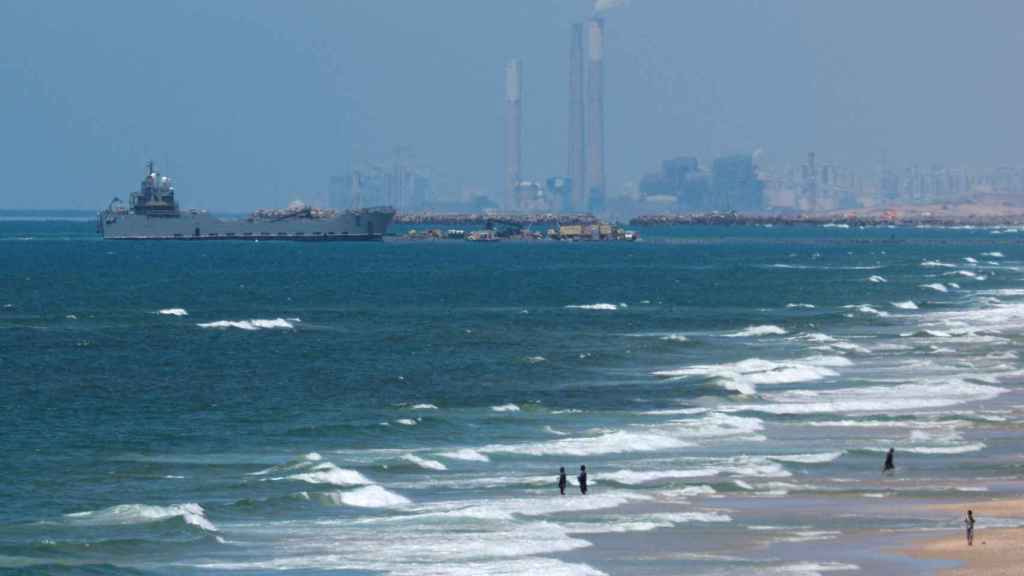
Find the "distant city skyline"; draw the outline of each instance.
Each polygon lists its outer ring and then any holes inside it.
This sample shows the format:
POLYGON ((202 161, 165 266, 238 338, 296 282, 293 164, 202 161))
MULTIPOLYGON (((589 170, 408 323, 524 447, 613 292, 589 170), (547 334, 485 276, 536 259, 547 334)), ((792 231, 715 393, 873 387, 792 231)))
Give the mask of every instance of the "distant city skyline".
MULTIPOLYGON (((329 198, 328 182, 368 163, 385 162, 399 145, 416 151, 416 165, 430 174, 433 199, 503 198, 505 64, 522 61, 522 180, 537 182, 567 176, 569 45, 572 27, 592 16, 590 1, 530 0, 506 3, 459 0, 419 3, 390 0, 339 3, 250 1, 65 3, 0 1, 0 157, 5 159, 0 208, 101 209, 112 197, 133 190, 145 160, 154 159, 176 182, 183 206, 238 211, 329 198)), ((1024 80, 1013 74, 1024 40, 1017 30, 1024 8, 1016 2, 865 2, 847 5, 808 1, 679 3, 666 0, 635 0, 604 14, 604 164, 607 199, 626 196, 665 159, 688 155, 710 165, 715 159, 760 151, 760 162, 783 178, 782 166, 798 166, 811 150, 864 179, 871 178, 883 156, 896 172, 936 165, 993 172, 1022 164, 1024 80)))

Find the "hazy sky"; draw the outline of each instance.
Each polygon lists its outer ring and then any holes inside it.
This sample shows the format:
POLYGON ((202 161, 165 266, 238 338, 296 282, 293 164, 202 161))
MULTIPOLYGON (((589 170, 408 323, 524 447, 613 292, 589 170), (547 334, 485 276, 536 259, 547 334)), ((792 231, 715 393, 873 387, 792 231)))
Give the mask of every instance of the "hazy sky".
MULTIPOLYGON (((100 208, 137 187, 145 160, 153 158, 175 177, 182 202, 190 207, 241 210, 323 195, 329 178, 361 159, 387 160, 394 145, 413 145, 418 163, 445 175, 438 184, 500 191, 502 168, 503 67, 508 58, 521 57, 524 69, 524 176, 536 178, 565 174, 569 27, 589 14, 590 0, 96 1, 0 0, 0 208, 100 208)), ((1019 60, 1024 53, 1024 2, 1013 0, 734 1, 636 0, 606 15, 606 130, 608 183, 612 194, 668 157, 688 153, 708 162, 717 154, 763 148, 769 162, 796 162, 812 149, 823 159, 869 170, 886 150, 891 165, 943 163, 991 166, 1022 161, 1024 146, 1024 87, 1019 60)))

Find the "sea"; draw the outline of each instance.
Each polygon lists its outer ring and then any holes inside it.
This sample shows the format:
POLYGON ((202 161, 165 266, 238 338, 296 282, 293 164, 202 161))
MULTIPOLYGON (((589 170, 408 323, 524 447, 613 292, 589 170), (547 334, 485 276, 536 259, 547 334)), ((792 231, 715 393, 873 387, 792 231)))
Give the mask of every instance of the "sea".
MULTIPOLYGON (((217 574, 476 575, 815 574, 929 573, 932 567, 886 549, 910 536, 958 528, 960 517, 922 513, 923 504, 995 497, 1019 490, 1024 403, 1020 351, 1024 335, 1024 233, 1020 229, 811 226, 642 228, 640 242, 523 242, 403 241, 352 243, 103 241, 90 221, 0 220, 0 574, 217 574), (887 449, 895 448, 895 474, 880 474, 887 449), (580 495, 576 477, 585 464, 590 493, 580 495), (560 466, 570 479, 565 496, 556 487, 560 466)), ((997 522, 979 517, 979 530, 997 522)))

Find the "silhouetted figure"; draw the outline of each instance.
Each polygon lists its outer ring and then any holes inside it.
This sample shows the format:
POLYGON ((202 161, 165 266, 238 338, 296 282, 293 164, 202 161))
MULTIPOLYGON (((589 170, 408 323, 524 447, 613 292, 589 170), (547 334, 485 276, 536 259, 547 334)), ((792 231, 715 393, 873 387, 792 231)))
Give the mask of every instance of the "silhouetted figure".
POLYGON ((566 473, 564 467, 560 467, 558 482, 558 486, 561 494, 564 495, 565 493, 565 489, 567 485, 567 478, 566 473))
POLYGON ((887 453, 883 467, 882 474, 892 474, 895 468, 894 463, 894 448, 890 448, 887 453))
POLYGON ((967 516, 964 521, 966 528, 966 534, 967 542, 969 546, 973 546, 974 532, 975 520, 972 511, 968 509, 967 516))
POLYGON ((588 491, 587 482, 587 474, 585 465, 581 465, 580 469, 580 473, 577 478, 579 483, 581 494, 586 495, 588 491))

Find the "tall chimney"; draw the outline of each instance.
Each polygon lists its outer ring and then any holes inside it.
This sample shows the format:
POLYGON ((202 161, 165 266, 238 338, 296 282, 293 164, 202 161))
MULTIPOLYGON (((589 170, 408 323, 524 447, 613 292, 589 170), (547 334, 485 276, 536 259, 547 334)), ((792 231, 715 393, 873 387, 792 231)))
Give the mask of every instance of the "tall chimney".
POLYGON ((588 210, 597 213, 604 211, 605 194, 604 145, 603 90, 603 46, 604 40, 603 19, 596 17, 588 21, 588 53, 589 57, 587 85, 587 152, 586 150, 588 210))
POLYGON ((506 65, 505 72, 506 95, 505 142, 505 209, 512 210, 519 208, 516 202, 515 195, 516 186, 521 180, 521 151, 522 121, 521 88, 522 66, 521 60, 513 59, 506 65))
POLYGON ((577 23, 572 26, 570 42, 569 78, 568 160, 567 173, 571 180, 572 187, 570 204, 573 211, 585 212, 589 205, 586 180, 586 167, 584 125, 583 66, 583 23, 577 23))

